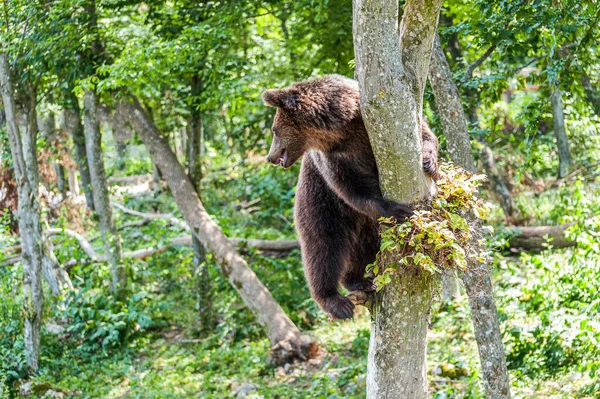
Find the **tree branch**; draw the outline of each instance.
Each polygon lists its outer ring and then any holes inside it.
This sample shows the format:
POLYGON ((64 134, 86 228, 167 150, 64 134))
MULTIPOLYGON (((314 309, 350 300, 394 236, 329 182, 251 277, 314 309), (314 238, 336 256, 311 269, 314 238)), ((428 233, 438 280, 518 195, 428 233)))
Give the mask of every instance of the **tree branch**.
POLYGON ((492 46, 488 48, 484 54, 466 68, 465 73, 461 81, 462 84, 464 84, 471 80, 474 70, 478 67, 488 58, 489 58, 494 51, 497 47, 497 44, 493 44, 492 46))
MULTIPOLYGON (((413 0, 405 3, 399 30, 402 62, 407 71, 415 77, 414 88, 417 97, 422 99, 428 73, 432 48, 433 40, 437 30, 439 15, 439 11, 441 4, 441 0, 413 0)), ((395 7, 397 2, 393 1, 395 7)))

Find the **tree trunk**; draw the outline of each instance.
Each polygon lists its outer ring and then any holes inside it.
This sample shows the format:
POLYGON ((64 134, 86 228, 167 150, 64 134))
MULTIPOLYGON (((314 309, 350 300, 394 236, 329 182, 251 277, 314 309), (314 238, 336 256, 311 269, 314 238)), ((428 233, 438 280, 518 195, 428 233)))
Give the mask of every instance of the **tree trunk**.
POLYGON ((53 296, 58 296, 66 289, 72 289, 73 287, 72 282, 68 274, 58 261, 52 249, 52 244, 48 241, 43 242, 43 250, 44 254, 43 261, 43 275, 51 291, 53 296))
POLYGON ((151 155, 155 164, 159 167, 170 188, 176 202, 193 234, 210 252, 221 269, 265 331, 272 345, 272 356, 276 363, 283 364, 297 358, 304 359, 314 354, 317 345, 314 340, 300 331, 289 318, 244 260, 236 251, 234 246, 228 239, 206 211, 199 198, 192 183, 167 142, 136 98, 134 97, 126 100, 118 105, 124 108, 124 115, 131 115, 131 123, 151 155))
POLYGON ((98 107, 98 100, 96 92, 92 89, 85 92, 84 105, 84 130, 86 138, 86 150, 93 189, 94 207, 98 218, 99 226, 107 256, 109 260, 111 279, 111 291, 118 300, 124 300, 126 292, 127 278, 126 268, 122 261, 122 248, 120 238, 114 223, 110 201, 101 145, 101 134, 99 121, 97 113, 98 107))
POLYGON ((65 95, 64 114, 65 124, 65 128, 72 138, 75 152, 74 157, 78 166, 81 180, 81 185, 85 194, 88 209, 94 210, 93 192, 86 151, 86 141, 83 126, 81 120, 81 112, 76 95, 70 89, 65 95))
POLYGON ((38 123, 38 130, 41 131, 46 142, 49 147, 57 150, 53 157, 54 158, 51 162, 51 165, 56 175, 56 184, 64 199, 67 195, 67 189, 68 185, 64 168, 60 161, 61 157, 60 149, 56 148, 55 145, 60 139, 56 125, 56 120, 53 112, 49 112, 47 116, 37 119, 38 123))
POLYGON ((63 197, 63 199, 67 197, 67 192, 69 185, 68 186, 67 176, 65 173, 65 168, 57 161, 53 161, 52 165, 57 177, 57 185, 59 190, 63 197))
MULTIPOLYGON (((203 136, 202 115, 195 102, 201 94, 201 83, 197 75, 192 78, 191 89, 191 94, 194 101, 191 106, 190 112, 189 131, 187 146, 188 172, 199 198, 201 196, 202 163, 203 151, 203 136)), ((199 241, 197 237, 192 236, 192 244, 194 252, 194 274, 197 282, 196 287, 197 308, 199 316, 200 326, 200 331, 211 331, 215 324, 212 298, 213 294, 206 257, 206 250, 203 244, 199 241)))
MULTIPOLYGON (((407 0, 401 23, 398 30, 398 2, 393 0, 353 0, 353 31, 356 60, 356 72, 361 94, 361 110, 379 170, 381 188, 386 198, 403 203, 413 203, 431 195, 436 185, 424 175, 422 167, 421 136, 422 102, 432 45, 437 25, 441 0, 407 0)), ((432 300, 432 291, 436 278, 411 266, 393 272, 392 281, 376 294, 372 310, 372 326, 367 369, 367 398, 427 398, 427 377, 426 358, 428 318, 432 300)))
MULTIPOLYGON (((35 157, 35 170, 31 172, 34 173, 39 186, 39 171, 37 157, 37 136, 40 131, 49 146, 58 141, 56 123, 53 112, 45 118, 38 118, 36 110, 37 99, 32 89, 29 94, 22 97, 29 103, 23 108, 24 114, 24 130, 31 133, 22 135, 24 136, 33 137, 30 142, 23 141, 23 149, 25 153, 35 157)), ((43 256, 42 261, 42 274, 48 285, 53 296, 58 296, 67 288, 72 288, 72 284, 68 275, 58 262, 51 248, 46 243, 42 243, 43 256)), ((57 175, 57 184, 64 198, 66 197, 66 191, 64 185, 64 170, 58 161, 52 160, 51 164, 57 175)), ((59 158, 61 154, 58 153, 54 155, 59 158)), ((40 225, 44 224, 40 221, 40 225)))
POLYGON ((600 117, 600 92, 597 86, 593 84, 590 78, 584 71, 581 76, 581 80, 585 93, 586 97, 593 109, 596 115, 600 117))
POLYGON ((13 87, 7 54, 0 51, 0 82, 6 117, 6 123, 19 197, 18 215, 19 219, 19 226, 22 242, 22 259, 24 279, 23 284, 23 292, 24 344, 29 368, 35 372, 39 368, 40 331, 43 314, 42 268, 43 252, 42 246, 41 227, 39 221, 39 209, 38 188, 39 178, 36 151, 36 142, 35 97, 31 91, 28 105, 29 111, 27 128, 21 137, 16 121, 16 112, 13 87))
POLYGON ((452 161, 457 165, 459 165, 472 172, 474 171, 474 160, 469 136, 467 120, 462 107, 462 103, 458 89, 453 79, 453 76, 440 42, 439 35, 436 35, 435 41, 432 53, 430 69, 428 74, 430 83, 435 96, 435 101, 439 117, 442 125, 447 147, 448 153, 452 161))
MULTIPOLYGON (((487 398, 492 399, 502 399, 510 397, 510 387, 498 317, 493 295, 492 281, 488 267, 474 262, 469 262, 468 268, 463 274, 463 280, 469 299, 471 307, 471 315, 479 351, 482 372, 487 398)), ((463 109, 459 92, 439 40, 436 38, 429 74, 430 82, 435 95, 435 99, 451 158, 455 163, 469 171, 473 172, 475 168, 469 139, 467 119, 463 109)), ((478 222, 472 214, 468 219, 469 223, 473 228, 477 228, 478 222)))
POLYGON ((68 181, 69 191, 73 194, 71 195, 78 196, 80 193, 80 191, 76 173, 76 168, 69 167, 67 170, 68 174, 68 181))
POLYGON ((568 173, 571 158, 567 134, 566 135, 564 112, 562 97, 562 93, 560 89, 555 89, 551 95, 551 100, 553 112, 553 118, 554 132, 556 137, 559 160, 559 166, 558 177, 561 178, 565 177, 568 173))
MULTIPOLYGON (((441 121, 449 155, 453 162, 458 165, 474 165, 473 157, 468 132, 468 125, 462 109, 462 104, 457 86, 453 84, 446 84, 453 81, 453 77, 440 41, 439 35, 436 34, 432 51, 430 68, 428 73, 430 84, 435 95, 437 111, 441 121)), ((447 301, 460 294, 458 282, 454 274, 444 270, 443 277, 443 298, 447 301)))
POLYGON ((472 320, 480 357, 481 369, 487 399, 501 399, 510 398, 510 383, 506 364, 504 348, 493 293, 493 286, 490 272, 487 265, 479 265, 469 264, 468 269, 463 274, 463 279, 470 302, 472 320))
POLYGON ((513 222, 518 214, 518 209, 510 192, 500 172, 496 167, 494 154, 491 148, 484 143, 480 154, 480 158, 489 181, 498 199, 508 221, 513 222))

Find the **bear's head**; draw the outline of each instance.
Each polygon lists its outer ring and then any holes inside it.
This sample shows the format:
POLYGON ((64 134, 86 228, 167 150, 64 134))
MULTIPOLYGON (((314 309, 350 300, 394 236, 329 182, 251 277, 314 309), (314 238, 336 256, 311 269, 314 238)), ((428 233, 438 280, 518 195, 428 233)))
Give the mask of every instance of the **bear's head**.
POLYGON ((341 140, 344 136, 343 127, 360 113, 358 87, 355 81, 338 75, 330 75, 304 82, 295 83, 288 88, 266 90, 261 97, 266 105, 276 107, 277 111, 272 125, 273 141, 266 161, 287 168, 291 166, 308 150, 326 151, 341 140))
POLYGON ((277 164, 285 168, 291 167, 308 149, 306 134, 302 134, 303 127, 298 119, 298 115, 297 110, 300 99, 300 94, 298 90, 290 89, 271 89, 264 92, 262 97, 266 105, 277 107, 275 118, 271 129, 273 136, 273 141, 266 161, 277 164))

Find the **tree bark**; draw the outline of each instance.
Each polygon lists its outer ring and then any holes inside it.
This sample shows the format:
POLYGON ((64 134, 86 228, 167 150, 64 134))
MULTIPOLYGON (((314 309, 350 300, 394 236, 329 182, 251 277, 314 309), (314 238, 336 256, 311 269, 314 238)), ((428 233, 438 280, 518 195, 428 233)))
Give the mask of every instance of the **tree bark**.
MULTIPOLYGON (((470 261, 467 269, 463 274, 462 278, 470 301, 471 315, 479 351, 483 379, 487 398, 492 399, 504 399, 510 397, 510 387, 498 317, 493 295, 493 287, 489 269, 487 265, 483 265, 470 261)), ((469 137, 467 119, 462 106, 462 102, 445 55, 438 38, 436 38, 429 75, 430 81, 449 150, 451 158, 455 163, 469 171, 473 172, 475 168, 469 137)), ((478 229, 478 220, 471 214, 467 220, 473 228, 478 229)))
MULTIPOLYGON (((447 149, 451 159, 456 165, 474 165, 473 157, 469 138, 467 121, 464 114, 458 89, 453 82, 453 77, 438 35, 436 34, 431 56, 431 62, 428 74, 430 83, 435 96, 436 105, 446 139, 447 149)), ((443 298, 447 301, 460 294, 458 282, 453 273, 444 270, 443 277, 443 298)))
POLYGON ((210 252, 221 269, 265 331, 272 345, 271 351, 275 363, 283 364, 297 358, 304 359, 314 354, 317 345, 314 340, 300 331, 289 318, 244 260, 235 250, 234 246, 208 214, 201 202, 190 179, 159 130, 135 97, 131 97, 117 106, 124 108, 124 114, 131 116, 131 123, 153 158, 154 163, 158 166, 169 186, 178 206, 193 234, 210 252))
MULTIPOLYGON (((196 74, 192 79, 191 86, 191 93, 193 101, 190 109, 189 132, 187 146, 188 172, 197 194, 201 197, 202 164, 203 150, 203 133, 202 116, 196 102, 201 93, 201 83, 199 78, 196 74)), ((192 236, 192 245, 194 252, 194 273, 197 282, 196 289, 197 308, 200 322, 199 331, 211 331, 215 324, 213 305, 213 291, 206 259, 206 250, 203 244, 194 236, 192 236)))
POLYGON ((114 223, 110 201, 101 145, 101 134, 99 121, 97 113, 98 107, 98 99, 95 91, 91 89, 85 91, 84 106, 84 130, 86 138, 86 150, 93 189, 94 205, 106 253, 110 263, 111 285, 111 291, 118 300, 124 300, 126 292, 127 278, 126 268, 122 261, 122 247, 119 235, 114 223))
POLYGON ((479 265, 469 264, 468 269, 463 274, 463 280, 470 302, 472 320, 474 327, 475 336, 478 346, 483 379, 487 399, 501 399, 510 398, 510 383, 506 364, 504 348, 493 293, 493 285, 490 272, 487 265, 479 265))
POLYGON ((600 117, 600 91, 597 86, 593 84, 590 78, 584 71, 581 76, 581 81, 584 88, 585 93, 586 97, 593 109, 595 114, 600 117))
POLYGON ((560 89, 555 89, 551 95, 551 100, 553 112, 553 118, 554 132, 557 142, 557 146, 559 158, 559 167, 558 174, 559 178, 565 177, 568 173, 571 158, 569 145, 565 127, 564 108, 562 98, 562 93, 560 89))
POLYGON ((510 191, 507 186, 500 172, 496 167, 494 154, 491 148, 484 143, 480 153, 480 158, 491 186, 497 197, 508 221, 513 222, 517 216, 518 210, 510 191))
POLYGON ((81 180, 81 185, 84 192, 88 209, 94 210, 93 192, 86 151, 86 141, 83 127, 81 119, 81 111, 77 97, 70 89, 65 95, 64 110, 65 128, 72 138, 75 152, 74 157, 78 167, 81 180))
MULTIPOLYGON (((421 135, 422 104, 432 45, 437 25, 441 0, 409 0, 405 3, 403 17, 398 31, 398 2, 393 0, 353 0, 353 31, 356 60, 356 74, 361 94, 361 110, 379 170, 380 184, 385 197, 396 202, 411 203, 430 196, 435 186, 422 170, 421 135)), ((372 323, 367 372, 367 398, 427 398, 427 379, 426 358, 428 317, 432 301, 432 291, 436 278, 411 266, 393 272, 392 281, 376 294, 372 308, 372 323)))
POLYGON ((77 196, 80 194, 79 184, 77 179, 76 168, 74 167, 67 168, 68 175, 67 173, 69 190, 70 191, 72 195, 77 196))
MULTIPOLYGON (((39 167, 37 157, 37 137, 40 131, 47 143, 55 143, 57 139, 56 121, 52 112, 45 118, 38 118, 36 110, 37 100, 34 90, 29 86, 30 93, 22 95, 25 104, 22 110, 23 114, 21 118, 24 122, 22 129, 26 133, 22 136, 23 148, 24 153, 30 155, 35 161, 31 162, 26 159, 26 166, 36 178, 36 194, 40 182, 39 173, 39 167), (31 136, 30 140, 24 139, 31 136)), ((47 283, 53 296, 58 296, 67 288, 72 288, 71 280, 65 270, 60 267, 52 250, 46 243, 42 243, 43 258, 42 259, 42 274, 47 283)), ((50 161, 56 172, 57 176, 57 184, 63 194, 63 198, 67 196, 64 190, 64 179, 61 187, 61 178, 64 178, 64 174, 61 176, 60 172, 64 171, 63 167, 56 161, 50 161)), ((42 217, 38 211, 38 218, 42 217)), ((38 223, 42 226, 42 219, 38 223)), ((54 154, 58 156, 61 154, 54 154)))
POLYGON ((53 112, 49 111, 46 117, 41 116, 37 118, 38 131, 40 131, 49 148, 56 150, 50 163, 56 175, 56 184, 64 199, 67 195, 67 188, 68 184, 66 180, 66 175, 64 170, 64 166, 60 163, 61 157, 60 148, 55 147, 55 143, 58 143, 60 139, 56 125, 56 120, 53 112))
POLYGON ((52 249, 52 244, 48 241, 43 242, 43 250, 44 254, 43 261, 43 274, 53 296, 59 296, 64 290, 73 288, 72 282, 68 274, 58 261, 52 249))
POLYGON ((446 139, 447 151, 452 161, 457 165, 459 165, 472 172, 474 171, 474 160, 469 136, 467 120, 463 111, 461 98, 443 49, 440 42, 439 35, 436 36, 431 58, 431 63, 429 71, 429 80, 435 96, 435 101, 438 113, 446 139))
POLYGON ((27 127, 21 136, 16 121, 16 110, 14 96, 14 89, 11 79, 11 73, 6 52, 0 52, 0 82, 6 117, 7 130, 18 189, 19 199, 18 211, 20 232, 22 241, 23 273, 23 293, 24 343, 28 364, 31 371, 37 371, 39 366, 40 334, 44 300, 42 288, 42 269, 43 253, 39 209, 38 187, 39 179, 36 151, 36 142, 35 97, 32 90, 28 104, 28 120, 27 127))

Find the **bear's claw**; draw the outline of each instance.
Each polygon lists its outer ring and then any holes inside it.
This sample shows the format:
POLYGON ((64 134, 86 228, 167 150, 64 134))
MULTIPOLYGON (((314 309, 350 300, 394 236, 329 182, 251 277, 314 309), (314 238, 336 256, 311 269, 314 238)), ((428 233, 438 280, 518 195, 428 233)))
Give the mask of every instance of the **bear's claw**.
POLYGON ((424 158, 423 163, 423 168, 424 172, 430 176, 435 180, 437 179, 438 175, 438 166, 434 159, 430 158, 424 158))
POLYGON ((334 297, 326 298, 323 302, 323 310, 338 319, 349 319, 353 318, 355 305, 347 298, 343 296, 339 295, 334 297))
POLYGON ((376 285, 375 285, 370 281, 364 281, 366 282, 362 282, 354 284, 346 285, 346 289, 350 292, 354 291, 373 292, 376 290, 376 285))

